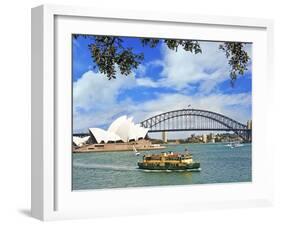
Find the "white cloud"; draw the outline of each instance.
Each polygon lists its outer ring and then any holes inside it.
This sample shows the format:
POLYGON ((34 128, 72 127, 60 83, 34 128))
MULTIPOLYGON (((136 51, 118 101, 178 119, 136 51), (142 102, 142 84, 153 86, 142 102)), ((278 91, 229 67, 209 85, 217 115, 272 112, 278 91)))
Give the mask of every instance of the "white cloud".
POLYGON ((136 71, 139 76, 142 77, 146 75, 146 66, 145 66, 142 64, 140 64, 137 69, 136 71))
MULTIPOLYGON (((116 105, 118 105, 117 100, 118 96, 122 90, 128 89, 135 85, 135 80, 133 75, 128 76, 118 75, 123 79, 113 79, 109 81, 105 75, 91 71, 88 71, 82 75, 80 79, 73 83, 73 88, 74 130, 84 130, 92 125, 100 125, 105 124, 109 122, 110 118, 114 113, 118 113, 116 105)), ((125 105, 126 101, 123 101, 125 105)))
POLYGON ((156 88, 160 86, 160 84, 154 81, 149 78, 140 78, 136 79, 136 81, 137 85, 141 86, 148 87, 156 88))
POLYGON ((214 42, 200 42, 202 53, 195 54, 184 50, 180 47, 177 52, 169 49, 166 45, 162 46, 164 57, 162 62, 163 70, 161 73, 162 78, 160 82, 163 86, 167 86, 175 88, 179 90, 185 89, 201 81, 199 88, 201 92, 210 92, 218 83, 230 78, 227 75, 228 68, 228 64, 223 52, 218 49, 220 43, 214 42), (210 85, 204 85, 204 82, 208 82, 210 85))
POLYGON ((114 103, 117 97, 122 89, 127 89, 131 87, 135 84, 134 76, 129 76, 117 75, 124 77, 121 79, 112 79, 110 82, 105 75, 99 73, 95 73, 92 71, 88 71, 82 75, 80 79, 73 83, 73 100, 75 108, 82 108, 87 110, 98 107, 101 108, 106 105, 114 103))
MULTIPOLYGON (((163 69, 160 74, 161 78, 157 81, 154 81, 149 78, 150 76, 145 77, 144 73, 148 70, 144 70, 144 65, 142 65, 141 73, 139 73, 142 77, 138 83, 140 85, 154 88, 157 87, 168 87, 183 91, 192 90, 195 84, 199 85, 198 90, 202 93, 206 94, 215 90, 218 84, 230 79, 229 74, 230 67, 223 51, 219 49, 220 42, 200 42, 202 53, 195 54, 190 52, 185 51, 182 47, 179 47, 177 51, 170 50, 165 44, 162 44, 162 51, 163 59, 154 61, 147 63, 146 67, 161 66, 163 69)), ((251 57, 251 46, 246 44, 245 49, 251 57)), ((250 63, 248 69, 252 69, 250 63)))

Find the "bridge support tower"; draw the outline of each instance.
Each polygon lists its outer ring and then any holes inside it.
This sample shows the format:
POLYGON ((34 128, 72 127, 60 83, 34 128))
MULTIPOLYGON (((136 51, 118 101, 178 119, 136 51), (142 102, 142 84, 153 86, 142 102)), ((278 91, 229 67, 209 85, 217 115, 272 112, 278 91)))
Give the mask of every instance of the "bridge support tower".
POLYGON ((247 140, 245 141, 250 142, 252 142, 252 120, 248 120, 247 123, 247 127, 248 131, 246 133, 247 140))
POLYGON ((162 134, 162 139, 164 143, 167 143, 168 142, 167 131, 163 131, 162 134))

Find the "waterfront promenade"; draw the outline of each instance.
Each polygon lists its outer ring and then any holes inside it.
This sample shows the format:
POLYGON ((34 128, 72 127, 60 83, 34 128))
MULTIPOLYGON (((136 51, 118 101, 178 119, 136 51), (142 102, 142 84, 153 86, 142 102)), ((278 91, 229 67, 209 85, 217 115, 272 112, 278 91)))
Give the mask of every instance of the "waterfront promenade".
POLYGON ((139 151, 152 150, 158 150, 165 149, 166 147, 162 145, 158 144, 153 144, 148 140, 141 140, 137 141, 124 143, 116 143, 96 144, 91 144, 85 145, 81 147, 73 148, 73 152, 75 153, 79 153, 98 152, 118 152, 133 151, 135 146, 135 148, 139 151))

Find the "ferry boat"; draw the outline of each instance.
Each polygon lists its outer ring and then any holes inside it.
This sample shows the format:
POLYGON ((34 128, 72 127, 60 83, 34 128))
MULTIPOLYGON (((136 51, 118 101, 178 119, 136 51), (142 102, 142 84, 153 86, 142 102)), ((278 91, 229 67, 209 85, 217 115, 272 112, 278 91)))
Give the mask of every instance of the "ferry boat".
POLYGON ((200 163, 198 162, 193 161, 192 155, 189 153, 181 154, 183 153, 175 153, 171 152, 167 153, 165 151, 160 154, 143 155, 143 160, 142 162, 138 161, 138 166, 140 169, 151 170, 183 170, 196 171, 200 171, 200 163))

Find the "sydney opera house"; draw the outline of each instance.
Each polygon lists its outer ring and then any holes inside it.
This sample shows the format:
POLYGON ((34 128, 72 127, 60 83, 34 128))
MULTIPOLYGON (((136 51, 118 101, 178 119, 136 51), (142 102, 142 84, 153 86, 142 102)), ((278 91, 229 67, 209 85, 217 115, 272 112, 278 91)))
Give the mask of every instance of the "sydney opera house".
POLYGON ((122 116, 118 118, 109 126, 108 130, 104 130, 99 128, 90 128, 89 131, 92 139, 94 139, 94 142, 99 143, 105 143, 122 142, 137 141, 140 139, 144 139, 148 131, 148 129, 142 127, 138 124, 134 124, 132 120, 132 118, 127 118, 127 116, 122 116))
POLYGON ((140 126, 141 125, 133 123, 133 117, 129 118, 125 115, 118 118, 114 121, 112 123, 107 130, 99 128, 89 128, 89 136, 84 137, 80 137, 74 136, 73 141, 75 147, 75 151, 102 151, 117 150, 124 151, 133 149, 133 146, 141 150, 164 148, 158 145, 154 145, 147 139, 145 139, 149 130, 140 126))

